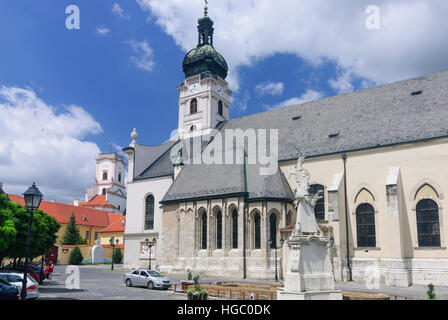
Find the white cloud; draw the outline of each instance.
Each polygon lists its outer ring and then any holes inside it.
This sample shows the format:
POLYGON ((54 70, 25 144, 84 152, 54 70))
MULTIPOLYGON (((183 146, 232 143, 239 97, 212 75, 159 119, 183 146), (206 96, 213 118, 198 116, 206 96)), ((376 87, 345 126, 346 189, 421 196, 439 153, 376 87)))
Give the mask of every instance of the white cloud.
POLYGON ((103 27, 97 27, 96 29, 96 33, 101 36, 106 36, 108 33, 109 35, 110 29, 103 27))
MULTIPOLYGON (((248 65, 277 53, 287 53, 294 54, 315 65, 319 65, 324 60, 334 61, 343 70, 350 70, 356 77, 365 78, 376 83, 383 83, 448 68, 448 43, 446 36, 448 29, 446 18, 448 11, 448 1, 432 0, 422 1, 418 0, 374 1, 381 11, 381 30, 367 30, 366 25, 367 16, 366 11, 367 6, 373 3, 369 0, 342 0, 338 1, 318 0, 249 0, 245 1, 231 0, 222 0, 209 3, 209 14, 215 22, 215 47, 227 59, 231 72, 229 78, 234 91, 238 90, 238 67, 248 65)), ((203 1, 165 0, 137 0, 144 11, 150 12, 165 32, 174 38, 177 44, 187 51, 195 46, 197 41, 196 21, 202 14, 203 1)), ((349 89, 348 83, 339 83, 340 89, 349 89)))
POLYGON ((243 98, 238 102, 238 109, 243 112, 247 110, 249 99, 250 101, 250 95, 248 91, 249 90, 245 90, 243 98))
POLYGON ((255 90, 260 96, 269 95, 274 95, 272 96, 278 95, 282 95, 284 90, 284 84, 281 82, 266 82, 268 83, 263 83, 256 85, 255 90))
POLYGON ((352 72, 343 70, 340 74, 339 73, 336 79, 330 79, 328 82, 330 86, 340 94, 350 92, 354 90, 354 87, 352 83, 354 76, 352 72))
POLYGON ((100 150, 96 144, 85 139, 90 135, 102 132, 100 124, 82 107, 71 105, 57 108, 46 103, 39 98, 33 90, 14 87, 1 86, 0 91, 0 179, 5 183, 4 190, 9 193, 21 194, 35 181, 47 200, 55 200, 69 203, 75 198, 83 195, 85 189, 93 184, 95 175, 95 160, 100 150))
POLYGON ((123 19, 128 20, 130 19, 130 14, 125 12, 122 8, 118 3, 114 3, 111 11, 112 13, 113 14, 123 19))
POLYGON ((274 105, 273 106, 265 105, 264 106, 265 109, 269 110, 297 105, 316 100, 320 99, 325 95, 321 92, 320 92, 313 90, 308 89, 302 96, 298 97, 294 97, 274 105))
POLYGON ((125 42, 130 45, 136 55, 130 57, 130 61, 139 69, 146 71, 152 71, 154 66, 153 55, 153 51, 148 42, 145 40, 141 41, 132 40, 125 42))

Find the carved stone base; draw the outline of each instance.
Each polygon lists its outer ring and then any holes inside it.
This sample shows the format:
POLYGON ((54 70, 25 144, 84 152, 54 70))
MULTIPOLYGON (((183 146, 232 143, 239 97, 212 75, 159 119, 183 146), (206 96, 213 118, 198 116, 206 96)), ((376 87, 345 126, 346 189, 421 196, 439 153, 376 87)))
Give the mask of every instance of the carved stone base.
POLYGON ((342 291, 336 290, 316 291, 300 292, 296 292, 286 291, 282 289, 277 289, 277 300, 343 300, 343 296, 342 291))

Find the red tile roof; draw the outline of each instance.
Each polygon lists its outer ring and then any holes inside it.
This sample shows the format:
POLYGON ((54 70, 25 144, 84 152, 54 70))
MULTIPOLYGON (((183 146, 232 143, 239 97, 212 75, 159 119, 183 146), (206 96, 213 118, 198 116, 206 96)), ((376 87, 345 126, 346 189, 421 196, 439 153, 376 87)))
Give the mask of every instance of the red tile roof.
POLYGON ((94 197, 88 202, 81 202, 80 201, 79 206, 84 207, 101 207, 108 208, 117 209, 117 207, 113 205, 108 201, 106 200, 106 196, 104 195, 98 195, 94 197))
POLYGON ((99 231, 100 233, 113 232, 123 232, 125 231, 126 217, 119 213, 109 213, 109 217, 110 225, 103 229, 99 231))
MULTIPOLYGON (((81 225, 96 227, 107 227, 109 224, 109 216, 110 212, 90 208, 86 207, 80 207, 54 202, 42 201, 40 205, 39 209, 52 216, 56 218, 57 222, 64 224, 68 223, 73 212, 75 214, 76 224, 81 225)), ((24 198, 20 196, 16 195, 12 195, 8 194, 8 196, 12 202, 16 203, 23 206, 25 205, 24 198)))

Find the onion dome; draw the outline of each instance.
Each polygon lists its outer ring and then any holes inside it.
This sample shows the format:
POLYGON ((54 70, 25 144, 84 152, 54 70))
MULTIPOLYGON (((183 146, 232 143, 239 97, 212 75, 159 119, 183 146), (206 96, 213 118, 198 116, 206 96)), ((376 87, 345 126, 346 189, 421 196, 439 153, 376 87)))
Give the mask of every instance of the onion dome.
POLYGON ((228 67, 224 57, 215 50, 213 46, 213 36, 214 30, 213 26, 214 22, 207 15, 198 20, 198 43, 197 47, 188 52, 183 61, 183 70, 186 78, 200 74, 204 76, 207 75, 219 76, 223 79, 227 78, 228 71, 228 67))

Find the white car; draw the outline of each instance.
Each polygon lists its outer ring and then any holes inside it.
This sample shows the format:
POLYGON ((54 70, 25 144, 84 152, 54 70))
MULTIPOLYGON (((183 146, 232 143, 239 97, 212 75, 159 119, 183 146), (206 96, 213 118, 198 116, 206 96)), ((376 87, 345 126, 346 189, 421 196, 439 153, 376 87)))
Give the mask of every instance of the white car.
POLYGON ((123 280, 126 284, 127 287, 137 286, 141 286, 146 287, 149 289, 159 288, 160 289, 167 289, 171 287, 171 281, 156 271, 148 270, 136 270, 131 272, 130 272, 123 275, 123 280))
MULTIPOLYGON (((2 279, 6 281, 21 291, 22 287, 22 283, 24 274, 22 273, 10 273, 0 272, 0 279, 2 279)), ((37 299, 39 296, 38 284, 28 275, 27 278, 27 295, 26 299, 37 299)))

